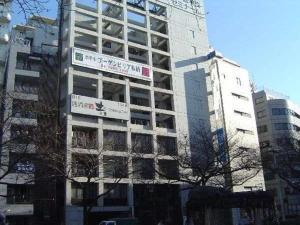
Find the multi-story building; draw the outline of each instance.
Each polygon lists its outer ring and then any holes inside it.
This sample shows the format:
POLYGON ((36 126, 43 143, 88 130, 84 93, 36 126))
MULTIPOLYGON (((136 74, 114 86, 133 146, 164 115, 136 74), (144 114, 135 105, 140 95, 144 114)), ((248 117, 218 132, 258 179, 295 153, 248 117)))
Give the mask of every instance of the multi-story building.
MULTIPOLYGON (((37 211, 42 211, 42 205, 54 206, 45 199, 53 198, 53 196, 42 196, 43 190, 47 190, 50 184, 37 188, 33 179, 35 172, 35 166, 32 160, 37 150, 36 146, 31 142, 22 138, 22 134, 29 136, 34 136, 33 132, 43 119, 38 116, 36 106, 42 102, 50 107, 51 101, 49 94, 55 92, 55 88, 57 77, 57 73, 54 68, 58 66, 57 58, 58 42, 58 27, 55 25, 56 21, 51 19, 35 16, 30 18, 26 25, 15 25, 12 30, 11 37, 11 43, 8 47, 8 56, 5 71, 4 84, 5 94, 5 102, 1 107, 1 111, 3 115, 1 122, 1 127, 3 134, 1 142, 0 159, 2 168, 1 172, 0 199, 0 206, 1 210, 7 217, 8 224, 31 224, 35 220, 39 224, 48 224, 34 217, 37 211), (10 172, 4 176, 3 175, 6 171, 10 172)), ((41 216, 46 218, 51 216, 46 214, 41 216)), ((56 102, 53 98, 51 102, 56 102)))
MULTIPOLYGON (((109 169, 123 160, 129 162, 120 169, 124 172, 121 180, 113 192, 98 199, 92 212, 94 220, 98 222, 102 219, 121 216, 137 216, 143 224, 153 224, 166 217, 176 224, 180 222, 180 213, 161 207, 153 206, 152 198, 157 192, 160 200, 168 199, 164 195, 173 191, 162 191, 167 180, 157 174, 155 170, 169 171, 173 175, 179 170, 171 154, 177 154, 176 149, 177 140, 181 134, 188 134, 190 129, 201 121, 207 121, 208 115, 205 74, 207 70, 205 64, 208 47, 203 1, 186 1, 110 0, 88 1, 69 0, 63 1, 64 9, 60 14, 63 20, 61 34, 62 42, 61 93, 61 119, 66 125, 65 149, 67 164, 71 164, 76 158, 76 154, 93 154, 90 149, 101 151, 98 175, 99 179, 93 186, 93 195, 101 194, 108 190, 118 176, 109 169), (136 175, 131 171, 140 171, 143 165, 148 165, 152 170, 149 176, 142 173, 136 175), (106 144, 112 141, 120 146, 129 146, 129 150, 120 148, 106 149, 106 144), (150 186, 153 181, 162 185, 150 186)), ((81 202, 83 197, 83 190, 72 181, 67 180, 65 191, 65 224, 82 224, 83 219, 81 202)), ((86 182, 85 176, 76 177, 77 181, 86 182)), ((179 187, 173 184, 174 190, 179 187)), ((173 202, 169 206, 177 203, 173 202)))
MULTIPOLYGON (((252 98, 252 90, 249 78, 248 71, 235 62, 222 56, 219 52, 214 51, 209 54, 210 66, 210 75, 208 78, 208 94, 210 113, 211 128, 213 133, 215 133, 219 140, 227 140, 229 146, 228 149, 229 158, 230 160, 232 149, 239 148, 251 151, 255 150, 259 158, 256 159, 258 163, 260 160, 259 144, 252 98)), ((258 171, 255 169, 251 171, 243 170, 240 171, 246 179, 242 182, 236 179, 233 183, 232 192, 234 192, 265 190, 265 186, 264 182, 263 171, 258 171), (241 185, 235 185, 241 182, 241 185)), ((242 219, 238 209, 235 209, 233 215, 233 220, 234 224, 241 224, 243 223, 238 221, 242 219)), ((230 163, 232 168, 241 168, 231 164, 235 163, 233 159, 230 163)))
MULTIPOLYGON (((294 154, 293 150, 299 150, 300 142, 299 134, 300 130, 300 107, 295 104, 282 94, 269 90, 262 90, 254 93, 253 95, 259 139, 262 154, 264 160, 264 156, 274 155, 274 158, 271 162, 271 166, 268 159, 267 167, 264 171, 264 173, 266 184, 266 189, 271 191, 274 193, 277 207, 279 214, 283 220, 296 217, 300 215, 300 195, 295 191, 290 186, 271 170, 269 166, 273 167, 272 163, 276 168, 288 155, 292 156, 294 154)), ((285 172, 287 178, 295 181, 299 181, 299 174, 290 174, 288 168, 285 172)), ((289 163, 292 165, 296 162, 292 159, 289 163)), ((295 159, 299 157, 296 153, 295 159)))
POLYGON ((0 83, 1 89, 3 88, 4 80, 4 71, 7 57, 7 53, 8 45, 10 37, 10 31, 11 11, 11 7, 12 3, 11 1, 1 0, 0 3, 0 83))

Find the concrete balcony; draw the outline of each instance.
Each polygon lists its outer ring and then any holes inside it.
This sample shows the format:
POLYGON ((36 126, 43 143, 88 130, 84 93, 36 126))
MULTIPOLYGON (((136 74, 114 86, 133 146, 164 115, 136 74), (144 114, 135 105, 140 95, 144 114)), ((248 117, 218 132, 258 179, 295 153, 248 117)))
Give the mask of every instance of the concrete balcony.
POLYGON ((0 44, 7 44, 8 43, 10 38, 9 39, 9 35, 8 32, 0 32, 0 44))
POLYGON ((37 126, 37 119, 35 118, 24 118, 18 117, 14 117, 11 119, 11 123, 14 124, 24 125, 37 126))
POLYGON ((9 12, 5 12, 5 11, 1 13, 0 14, 0 22, 3 23, 9 23, 11 20, 11 14, 9 12))
POLYGON ((26 76, 35 77, 39 78, 37 77, 40 77, 40 72, 36 71, 29 70, 23 69, 16 69, 15 71, 17 75, 26 76))
POLYGON ((14 44, 14 48, 15 48, 17 52, 21 52, 29 54, 31 51, 31 46, 30 41, 25 39, 21 37, 14 37, 13 40, 14 44))
POLYGON ((33 215, 34 211, 33 206, 33 204, 20 204, 16 205, 8 204, 3 206, 2 210, 5 211, 7 216, 16 216, 21 215, 19 216, 29 215, 27 216, 33 215))

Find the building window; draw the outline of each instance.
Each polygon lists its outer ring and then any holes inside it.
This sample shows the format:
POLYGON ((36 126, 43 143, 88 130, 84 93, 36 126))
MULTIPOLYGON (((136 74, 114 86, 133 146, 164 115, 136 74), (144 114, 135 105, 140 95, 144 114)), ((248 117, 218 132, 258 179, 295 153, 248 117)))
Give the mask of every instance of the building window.
POLYGON ((132 151, 136 153, 140 153, 149 154, 153 153, 153 148, 152 135, 142 134, 134 133, 133 132, 131 136, 132 146, 132 151))
POLYGON ((127 0, 127 5, 129 6, 133 6, 131 7, 137 8, 143 10, 145 10, 145 0, 127 0))
POLYGON ((272 108, 272 115, 288 115, 289 114, 288 109, 282 108, 272 108))
POLYGON ((275 130, 292 130, 293 126, 292 128, 292 124, 286 123, 275 123, 274 126, 275 130))
POLYGON ((266 117, 266 111, 264 110, 260 111, 257 112, 257 117, 258 119, 262 119, 262 118, 266 117))
POLYGON ((92 149, 96 149, 97 147, 97 129, 93 128, 83 127, 73 127, 72 130, 72 147, 75 148, 92 149))
POLYGON ((190 30, 190 35, 193 40, 195 37, 195 31, 194 30, 190 30))
POLYGON ((108 194, 104 196, 104 206, 125 206, 128 204, 127 201, 127 184, 116 184, 112 183, 112 184, 107 183, 105 184, 104 185, 104 193, 107 193, 108 191, 108 194))
POLYGON ((150 27, 152 31, 158 32, 163 34, 167 34, 168 33, 167 24, 166 22, 155 18, 150 17, 150 27))
POLYGON ((255 99, 255 103, 256 105, 264 102, 264 97, 260 97, 255 99))
MULTIPOLYGON (((245 96, 235 93, 232 93, 232 96, 239 99, 247 101, 249 100, 249 98, 245 96)), ((224 77, 225 79, 225 75, 224 73, 224 77)))
POLYGON ((107 3, 103 2, 102 5, 102 15, 116 19, 121 20, 123 19, 123 10, 122 8, 115 5, 114 5, 107 3))
POLYGON ((160 5, 156 4, 152 2, 149 2, 149 11, 150 13, 155 15, 158 16, 166 17, 167 13, 166 12, 166 8, 160 5))
POLYGON ((241 86, 242 85, 241 80, 239 77, 236 77, 236 79, 237 85, 241 86))
POLYGON ((29 126, 23 125, 15 125, 15 124, 11 126, 11 139, 14 143, 23 144, 30 144, 35 137, 36 137, 35 133, 36 127, 28 125, 29 126))
POLYGON ((244 112, 236 110, 234 110, 234 113, 238 115, 251 118, 251 114, 244 112))
POLYGON ((272 108, 272 115, 276 116, 285 115, 290 115, 294 116, 299 119, 300 117, 300 115, 296 113, 292 110, 285 108, 272 108))
POLYGON ((74 205, 82 205, 84 201, 89 204, 96 205, 97 205, 97 201, 96 200, 98 193, 98 185, 99 184, 95 183, 73 182, 71 185, 72 194, 71 197, 71 204, 74 205))
POLYGON ((7 204, 32 204, 33 186, 34 185, 16 184, 11 184, 7 185, 7 196, 8 194, 7 200, 7 204))
POLYGON ((268 131, 268 129, 267 125, 261 125, 263 126, 258 126, 257 130, 258 128, 258 132, 259 134, 264 133, 268 131))
POLYGON ((133 177, 136 179, 154 179, 155 174, 154 161, 153 159, 152 159, 137 158, 133 159, 133 177))
POLYGON ((245 134, 249 134, 252 135, 255 133, 253 131, 239 128, 235 129, 237 130, 237 132, 245 134))
POLYGON ((169 44, 168 39, 157 35, 151 35, 151 47, 162 51, 168 52, 169 50, 169 44))
POLYGON ((139 26, 144 27, 146 27, 147 23, 146 25, 146 16, 142 14, 134 12, 135 11, 129 11, 128 9, 127 14, 128 23, 139 26))
POLYGON ((79 76, 74 75, 73 78, 73 92, 74 94, 84 96, 96 98, 97 96, 97 80, 79 76))
POLYGON ((72 169, 72 175, 76 177, 98 177, 99 165, 99 160, 98 155, 88 154, 72 154, 72 165, 71 163, 72 169))
POLYGON ((37 95, 39 90, 38 83, 38 78, 30 77, 28 77, 17 75, 15 77, 15 84, 14 88, 15 92, 27 94, 33 94, 37 95))
POLYGON ((266 140, 268 141, 263 141, 258 144, 260 144, 260 148, 263 148, 261 149, 265 148, 270 147, 270 141, 266 140))
POLYGON ((127 137, 126 132, 115 131, 109 130, 104 130, 103 133, 103 143, 105 150, 112 151, 127 151, 126 140, 127 137))
POLYGON ((110 156, 105 156, 103 157, 104 177, 111 178, 128 178, 128 160, 126 157, 110 156))
POLYGON ((133 28, 128 28, 127 31, 128 37, 128 41, 138 44, 143 45, 147 45, 147 33, 133 28))
POLYGON ((191 54, 193 55, 197 55, 197 50, 195 46, 191 46, 191 54))
POLYGON ((172 156, 177 154, 177 146, 176 139, 177 138, 173 137, 157 136, 158 153, 161 155, 170 155, 172 156))
POLYGON ((20 118, 36 119, 37 117, 36 107, 36 103, 35 101, 23 100, 17 99, 13 99, 12 114, 13 117, 20 118))
POLYGON ((158 164, 160 173, 160 178, 163 179, 178 179, 179 175, 178 167, 178 163, 176 161, 170 160, 158 160, 158 164))

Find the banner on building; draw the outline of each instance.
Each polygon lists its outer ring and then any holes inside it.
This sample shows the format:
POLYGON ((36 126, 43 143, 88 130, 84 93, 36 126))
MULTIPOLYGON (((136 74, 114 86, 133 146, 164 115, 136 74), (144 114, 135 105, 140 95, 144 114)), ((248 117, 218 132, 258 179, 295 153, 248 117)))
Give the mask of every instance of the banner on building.
POLYGON ((201 7, 204 5, 198 0, 163 0, 161 1, 176 8, 189 12, 189 13, 198 14, 198 15, 201 14, 201 7))
POLYGON ((149 81, 153 80, 152 79, 152 72, 149 66, 147 66, 137 63, 125 60, 115 57, 98 53, 96 52, 75 48, 73 48, 72 55, 72 64, 75 65, 108 72, 117 74, 129 77, 141 79, 149 81))
POLYGON ((223 162, 227 162, 227 155, 225 147, 225 136, 224 129, 222 128, 220 128, 216 130, 216 134, 218 143, 219 151, 219 160, 223 162))
POLYGON ((129 112, 129 108, 126 103, 112 101, 94 98, 72 94, 71 97, 71 112, 74 113, 82 114, 86 115, 103 117, 124 120, 129 120, 130 115, 129 112))

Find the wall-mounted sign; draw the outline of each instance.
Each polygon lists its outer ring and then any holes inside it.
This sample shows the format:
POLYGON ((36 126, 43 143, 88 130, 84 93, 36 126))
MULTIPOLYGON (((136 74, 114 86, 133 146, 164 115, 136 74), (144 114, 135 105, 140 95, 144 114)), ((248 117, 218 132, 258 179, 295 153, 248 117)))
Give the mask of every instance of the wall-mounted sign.
POLYGON ((164 3, 172 7, 178 8, 178 9, 189 12, 189 13, 201 15, 201 8, 202 4, 201 1, 197 0, 160 0, 160 2, 164 3))
POLYGON ((16 171, 22 173, 33 173, 35 172, 35 168, 33 163, 27 162, 23 163, 19 162, 20 163, 16 163, 15 166, 14 165, 16 171))
POLYGON ((81 114, 95 116, 110 118, 124 120, 129 120, 130 115, 129 114, 129 109, 126 103, 112 101, 94 98, 72 94, 71 97, 71 112, 81 114))
POLYGON ((75 48, 73 48, 72 55, 72 64, 80 66, 107 72, 114 73, 130 77, 152 81, 152 72, 149 66, 147 66, 133 62, 110 56, 86 50, 75 48))

